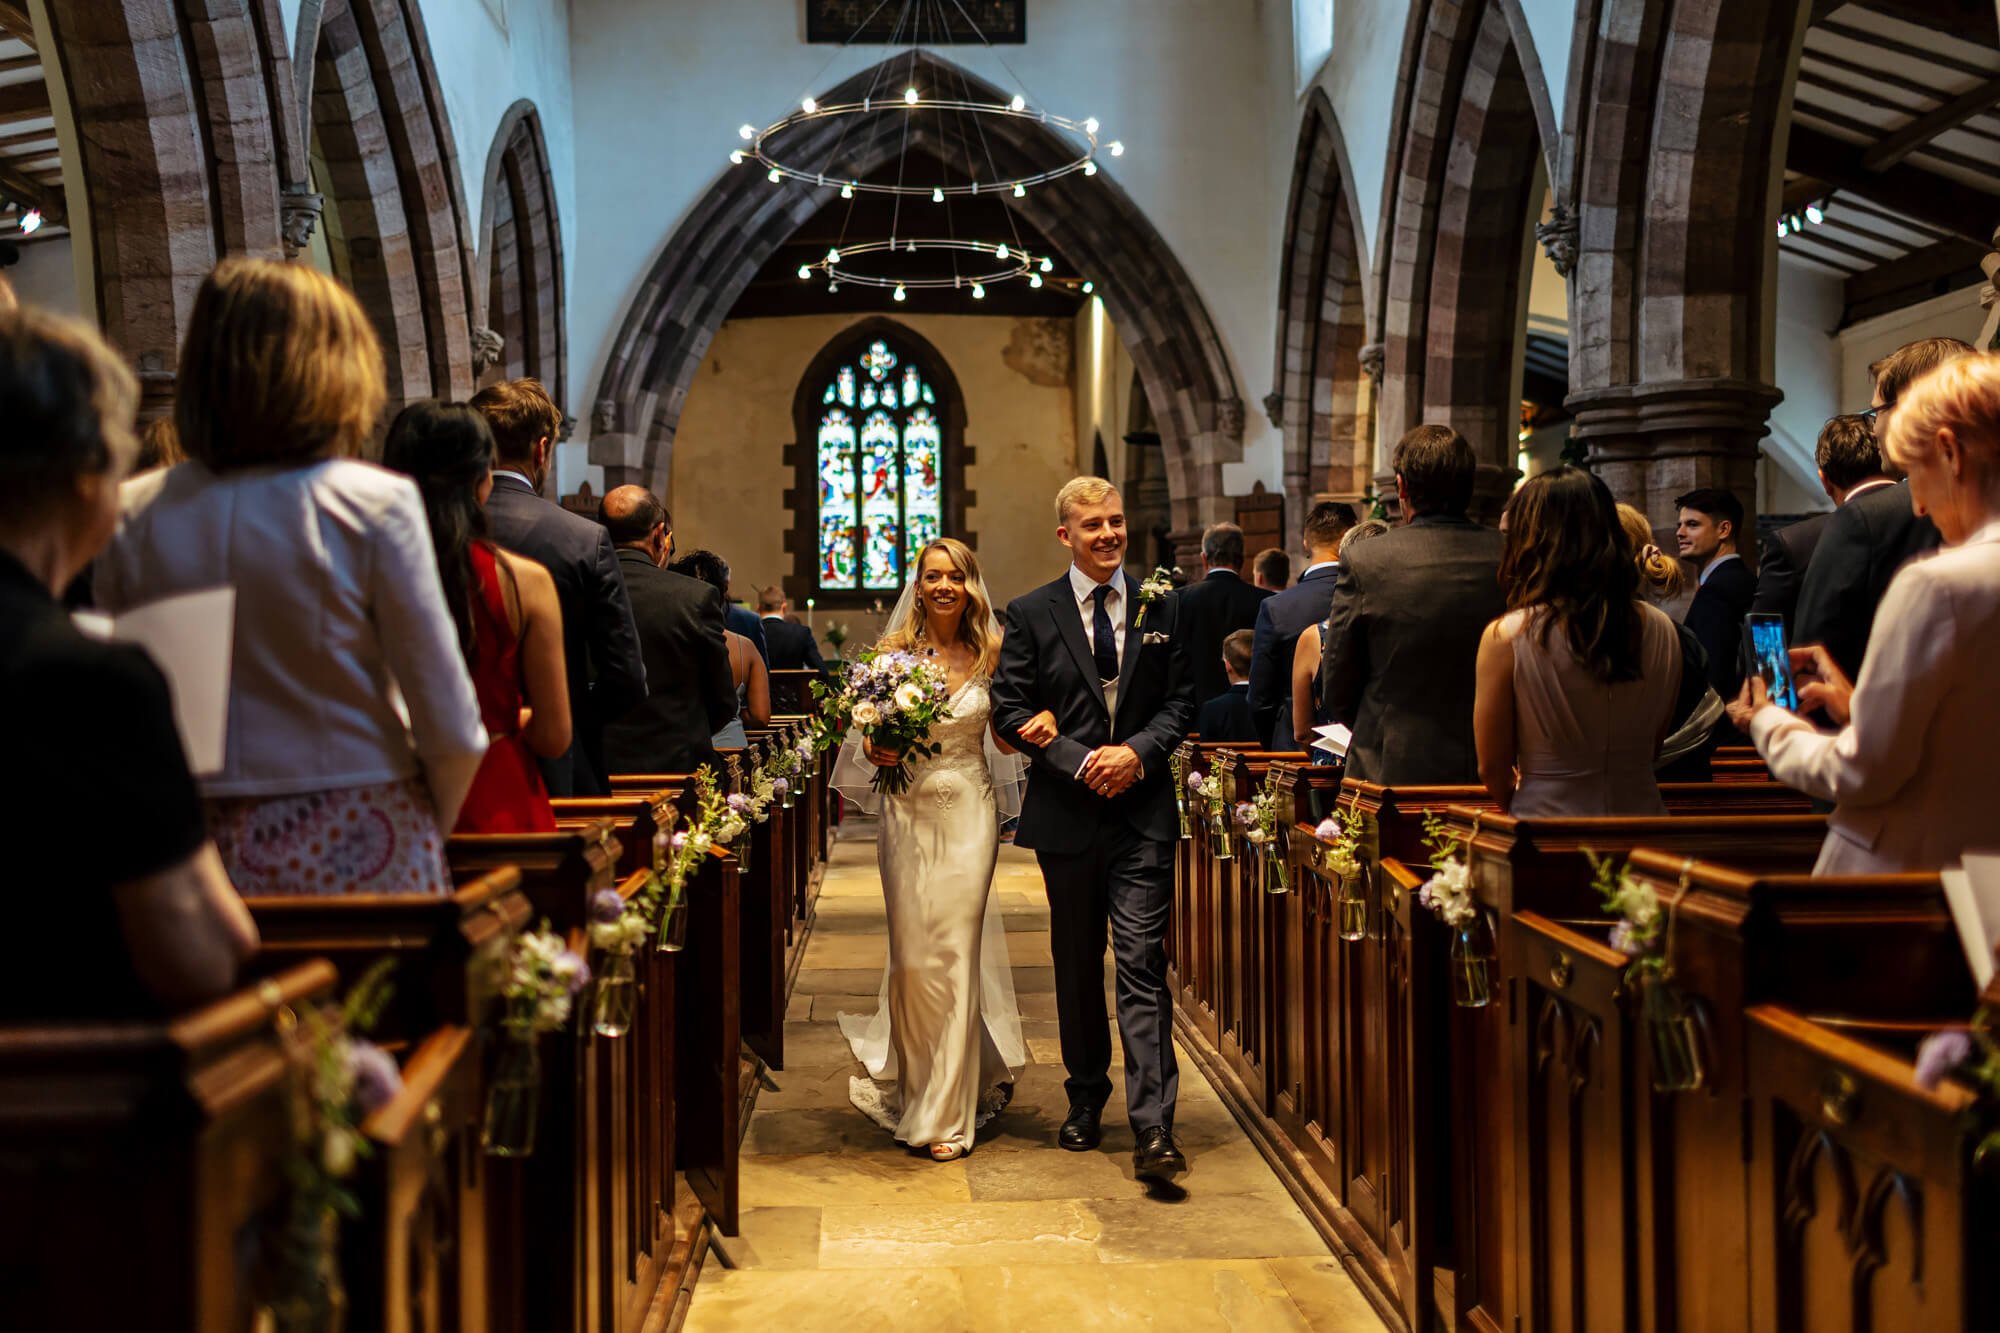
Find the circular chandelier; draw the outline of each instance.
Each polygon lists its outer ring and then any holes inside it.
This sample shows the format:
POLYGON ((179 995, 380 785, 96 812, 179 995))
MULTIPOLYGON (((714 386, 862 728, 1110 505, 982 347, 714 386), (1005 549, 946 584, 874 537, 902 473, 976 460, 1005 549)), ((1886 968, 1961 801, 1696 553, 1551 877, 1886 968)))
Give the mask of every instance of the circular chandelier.
POLYGON ((837 291, 841 283, 892 290, 895 301, 906 300, 908 290, 969 290, 973 299, 984 299, 986 284, 1025 278, 1031 288, 1042 288, 1045 275, 1053 272, 1054 260, 1009 244, 945 238, 893 239, 835 246, 819 261, 800 265, 796 275, 802 280, 812 280, 817 274, 827 277, 830 291, 837 291), (900 278, 871 272, 853 265, 852 260, 872 255, 921 252, 977 255, 998 263, 999 267, 976 272, 900 278))
MULTIPOLYGON (((790 179, 821 187, 838 187, 843 198, 852 198, 856 192, 928 199, 941 204, 946 198, 1001 193, 1023 198, 1027 189, 1077 173, 1096 175, 1100 124, 1093 116, 1079 121, 1029 107, 1021 95, 1004 104, 922 95, 911 85, 899 99, 865 98, 860 101, 823 105, 809 96, 802 101, 801 109, 762 129, 745 123, 737 134, 750 146, 731 152, 730 161, 738 165, 753 160, 765 168, 768 179, 774 184, 790 179), (870 115, 899 108, 909 113, 932 112, 1026 120, 1067 131, 1085 140, 1083 152, 1050 169, 982 182, 978 179, 929 185, 864 180, 810 169, 785 161, 772 142, 794 128, 820 121, 870 115)), ((1112 157, 1123 155, 1123 142, 1113 140, 1101 147, 1112 157)))

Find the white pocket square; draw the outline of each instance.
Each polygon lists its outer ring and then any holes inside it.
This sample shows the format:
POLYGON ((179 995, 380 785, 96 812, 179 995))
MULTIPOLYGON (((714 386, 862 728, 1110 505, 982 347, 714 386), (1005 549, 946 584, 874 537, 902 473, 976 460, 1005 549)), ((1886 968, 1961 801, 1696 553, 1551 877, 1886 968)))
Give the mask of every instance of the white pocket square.
POLYGON ((1142 646, 1157 644, 1166 644, 1170 642, 1170 635, 1166 632, 1150 631, 1143 633, 1142 646))

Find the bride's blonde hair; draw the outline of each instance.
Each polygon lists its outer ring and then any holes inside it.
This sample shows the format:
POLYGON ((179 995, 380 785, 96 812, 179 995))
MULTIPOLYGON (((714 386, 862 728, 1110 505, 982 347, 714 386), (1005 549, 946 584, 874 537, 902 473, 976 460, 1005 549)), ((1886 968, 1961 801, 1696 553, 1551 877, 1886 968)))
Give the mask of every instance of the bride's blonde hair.
POLYGON ((967 606, 960 624, 959 639, 975 651, 974 677, 990 678, 998 668, 1001 635, 991 600, 972 549, 956 538, 942 537, 927 543, 917 554, 913 566, 912 593, 898 604, 897 612, 877 645, 885 651, 913 651, 925 632, 926 613, 921 590, 922 569, 933 552, 942 552, 965 579, 967 606))

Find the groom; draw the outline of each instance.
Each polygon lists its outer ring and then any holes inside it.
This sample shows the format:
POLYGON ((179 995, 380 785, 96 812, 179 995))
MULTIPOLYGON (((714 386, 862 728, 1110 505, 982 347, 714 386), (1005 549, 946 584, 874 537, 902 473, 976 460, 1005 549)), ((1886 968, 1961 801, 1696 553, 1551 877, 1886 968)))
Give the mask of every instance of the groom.
POLYGON ((1170 755, 1186 733, 1194 711, 1191 678, 1173 596, 1151 599, 1122 569, 1128 539, 1121 497, 1107 480, 1085 476, 1068 482, 1057 495, 1058 537, 1073 559, 1063 577, 1012 602, 992 695, 998 732, 1034 760, 1015 842, 1036 851, 1048 894, 1060 1037, 1070 1106, 1058 1138, 1063 1149, 1090 1152, 1101 1141, 1101 1114, 1112 1090, 1102 964, 1107 920, 1116 962, 1116 1007, 1125 1060, 1128 1118, 1135 1134, 1135 1175, 1167 1181, 1188 1167, 1172 1136, 1178 1078, 1163 944, 1168 918, 1177 823, 1170 786, 1170 755))

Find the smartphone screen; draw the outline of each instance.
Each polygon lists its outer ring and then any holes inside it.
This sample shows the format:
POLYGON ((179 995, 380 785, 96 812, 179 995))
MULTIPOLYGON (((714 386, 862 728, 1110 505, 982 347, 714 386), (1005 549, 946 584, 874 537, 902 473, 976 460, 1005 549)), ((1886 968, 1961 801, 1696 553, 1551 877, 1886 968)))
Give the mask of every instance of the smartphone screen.
POLYGON ((1765 680, 1773 702, 1791 711, 1798 711, 1798 697, 1789 658, 1783 616, 1767 614, 1751 614, 1746 617, 1745 634, 1753 670, 1765 680))

